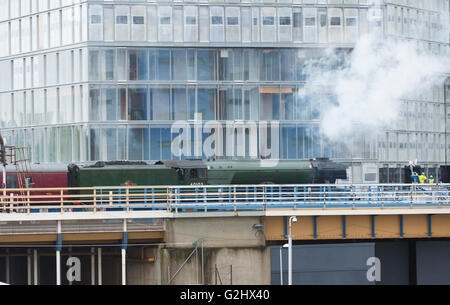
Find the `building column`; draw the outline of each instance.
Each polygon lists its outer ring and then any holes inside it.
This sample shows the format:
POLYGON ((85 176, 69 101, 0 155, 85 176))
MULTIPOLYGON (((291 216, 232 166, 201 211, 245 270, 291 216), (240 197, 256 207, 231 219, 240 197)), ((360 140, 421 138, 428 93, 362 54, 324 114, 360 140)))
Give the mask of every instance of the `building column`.
POLYGON ((31 250, 29 249, 27 249, 27 285, 31 285, 32 282, 31 277, 31 250))
POLYGON ((123 222, 123 238, 121 250, 122 266, 122 285, 126 285, 126 252, 128 240, 127 230, 127 226, 126 219, 124 219, 123 222))
POLYGON ((100 248, 98 248, 98 253, 97 257, 98 261, 97 265, 98 271, 98 285, 102 285, 102 249, 100 248))
POLYGON ((33 271, 34 281, 34 285, 38 285, 38 262, 37 249, 34 249, 33 252, 33 259, 34 257, 33 266, 34 270, 33 271))
POLYGON ((5 270, 6 274, 5 279, 6 277, 6 283, 11 284, 10 273, 10 262, 9 249, 6 249, 5 264, 5 270))
POLYGON ((91 280, 91 285, 95 285, 95 250, 92 246, 91 248, 91 280))
POLYGON ((58 234, 56 248, 56 285, 61 285, 61 256, 62 242, 61 225, 61 221, 58 221, 57 225, 58 229, 58 234))

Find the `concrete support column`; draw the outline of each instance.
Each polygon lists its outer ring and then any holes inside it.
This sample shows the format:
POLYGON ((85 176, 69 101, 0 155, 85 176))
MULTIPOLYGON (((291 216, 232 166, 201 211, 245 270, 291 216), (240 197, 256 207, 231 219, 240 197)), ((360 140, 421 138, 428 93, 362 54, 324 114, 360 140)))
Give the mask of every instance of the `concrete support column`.
POLYGON ((31 285, 32 282, 31 277, 31 250, 29 249, 27 249, 27 285, 31 285))
POLYGON ((123 238, 121 250, 122 264, 122 285, 126 285, 126 252, 128 240, 127 230, 127 226, 126 219, 124 219, 123 222, 123 238))
POLYGON ((98 261, 97 265, 98 271, 98 285, 102 285, 102 249, 100 248, 98 248, 98 252, 97 257, 98 261))
POLYGON ((57 249, 56 252, 56 285, 61 285, 61 274, 60 257, 61 256, 60 254, 61 250, 59 249, 57 249))
POLYGON ((58 221, 57 224, 57 229, 58 235, 56 249, 56 285, 61 285, 61 256, 62 242, 61 225, 61 221, 58 221))
POLYGON ((121 250, 122 262, 122 285, 126 285, 126 250, 123 246, 121 250))
POLYGON ((38 285, 38 262, 37 249, 34 249, 33 252, 33 266, 34 270, 33 271, 34 281, 34 285, 38 285))
POLYGON ((95 250, 92 246, 91 248, 91 280, 91 285, 95 285, 95 250))
POLYGON ((6 250, 5 265, 6 279, 6 283, 11 284, 10 273, 10 262, 9 249, 6 250))

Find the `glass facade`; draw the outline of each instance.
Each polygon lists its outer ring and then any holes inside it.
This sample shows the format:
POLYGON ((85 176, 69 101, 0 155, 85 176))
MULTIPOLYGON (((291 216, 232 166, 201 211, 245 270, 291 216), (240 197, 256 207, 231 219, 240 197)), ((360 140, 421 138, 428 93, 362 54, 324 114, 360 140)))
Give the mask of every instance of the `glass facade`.
POLYGON ((432 169, 450 157, 449 112, 450 85, 436 87, 425 95, 408 97, 403 100, 401 116, 393 130, 386 130, 375 136, 354 135, 346 144, 329 142, 320 132, 321 113, 335 98, 325 89, 317 90, 308 86, 305 65, 309 60, 326 56, 326 49, 331 45, 345 52, 351 50, 359 38, 369 33, 415 41, 418 45, 437 54, 450 54, 448 29, 449 0, 233 0, 175 0, 121 1, 59 0, 0 0, 0 34, 2 38, 0 58, 0 127, 9 144, 29 146, 33 162, 76 162, 106 160, 151 160, 208 157, 203 151, 194 149, 196 137, 203 141, 213 134, 241 133, 245 144, 241 151, 225 137, 223 158, 264 158, 261 143, 257 143, 257 155, 253 155, 249 137, 256 135, 269 137, 280 159, 304 159, 326 157, 348 160, 374 160, 380 168, 380 181, 387 181, 396 175, 392 169, 416 157, 432 169), (174 122, 184 121, 190 129, 191 154, 174 155, 171 146, 179 134, 173 131, 174 122), (253 133, 252 124, 277 122, 275 127, 253 133), (219 127, 210 129, 207 122, 217 122, 219 127), (200 123, 203 129, 198 134, 194 129, 200 123))

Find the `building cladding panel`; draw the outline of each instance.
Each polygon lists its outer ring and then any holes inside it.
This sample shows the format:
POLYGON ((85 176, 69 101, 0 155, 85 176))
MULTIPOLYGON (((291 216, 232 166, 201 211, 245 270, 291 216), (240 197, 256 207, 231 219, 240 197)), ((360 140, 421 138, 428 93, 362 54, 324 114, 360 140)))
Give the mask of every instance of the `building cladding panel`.
POLYGON ((112 160, 155 160, 181 158, 171 153, 171 143, 176 134, 170 132, 172 124, 180 119, 192 124, 200 113, 203 120, 222 122, 225 133, 225 121, 235 125, 242 121, 279 121, 279 158, 284 159, 308 159, 314 157, 373 159, 386 164, 400 163, 417 157, 431 167, 445 161, 446 146, 450 141, 446 132, 447 112, 445 98, 450 96, 450 85, 437 87, 422 96, 403 100, 401 118, 396 129, 383 132, 375 138, 355 136, 352 147, 330 143, 319 133, 323 97, 334 100, 328 91, 311 92, 305 85, 303 66, 308 59, 321 57, 327 47, 333 46, 345 51, 351 50, 360 37, 368 33, 416 41, 418 45, 439 54, 450 54, 448 29, 449 0, 388 0, 382 1, 364 0, 162 1, 0 0, 0 35, 3 39, 0 56, 0 127, 9 144, 30 147, 33 162, 58 162, 112 160))

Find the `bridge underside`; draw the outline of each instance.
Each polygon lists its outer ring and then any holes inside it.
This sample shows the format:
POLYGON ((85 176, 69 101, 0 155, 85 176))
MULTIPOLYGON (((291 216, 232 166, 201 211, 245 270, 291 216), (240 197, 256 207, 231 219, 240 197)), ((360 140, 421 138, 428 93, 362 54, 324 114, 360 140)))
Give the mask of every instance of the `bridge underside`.
MULTIPOLYGON (((446 214, 419 214, 415 215, 344 215, 322 216, 297 216, 299 221, 292 225, 292 234, 294 240, 329 240, 352 239, 380 239, 403 238, 441 238, 450 236, 450 215, 446 214)), ((288 233, 288 216, 265 216, 265 235, 267 241, 286 240, 288 233)))

